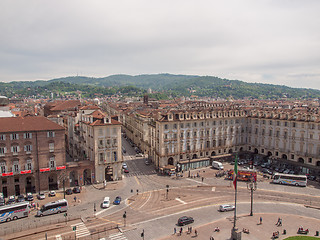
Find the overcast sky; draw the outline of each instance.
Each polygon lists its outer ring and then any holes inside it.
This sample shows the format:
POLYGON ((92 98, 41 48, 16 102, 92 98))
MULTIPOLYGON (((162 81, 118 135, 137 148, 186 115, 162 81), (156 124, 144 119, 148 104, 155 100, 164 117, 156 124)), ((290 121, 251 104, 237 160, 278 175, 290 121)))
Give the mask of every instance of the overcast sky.
POLYGON ((46 80, 59 77, 79 75, 93 77, 103 77, 115 74, 128 74, 132 75, 166 73, 178 74, 207 75, 250 82, 272 83, 290 86, 320 89, 320 0, 268 0, 225 0, 221 1, 209 0, 87 0, 0 0, 0 81, 39 80, 46 80))

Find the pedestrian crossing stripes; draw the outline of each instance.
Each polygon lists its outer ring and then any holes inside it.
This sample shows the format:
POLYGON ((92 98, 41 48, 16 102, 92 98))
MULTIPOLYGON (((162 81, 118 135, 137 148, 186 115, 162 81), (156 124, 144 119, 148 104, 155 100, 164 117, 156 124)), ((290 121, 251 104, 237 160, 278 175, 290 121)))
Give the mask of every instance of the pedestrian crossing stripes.
POLYGON ((129 173, 124 176, 127 176, 128 177, 142 175, 148 175, 157 173, 155 170, 154 171, 148 172, 139 172, 129 173))
POLYGON ((80 223, 72 225, 71 224, 72 229, 74 227, 76 227, 76 238, 78 238, 88 236, 91 234, 90 232, 83 222, 80 222, 80 223))
POLYGON ((61 235, 56 235, 55 238, 56 236, 56 240, 62 240, 62 239, 61 235))
POLYGON ((117 233, 115 234, 109 235, 109 239, 112 240, 127 240, 127 239, 124 235, 124 234, 120 232, 121 233, 117 233))

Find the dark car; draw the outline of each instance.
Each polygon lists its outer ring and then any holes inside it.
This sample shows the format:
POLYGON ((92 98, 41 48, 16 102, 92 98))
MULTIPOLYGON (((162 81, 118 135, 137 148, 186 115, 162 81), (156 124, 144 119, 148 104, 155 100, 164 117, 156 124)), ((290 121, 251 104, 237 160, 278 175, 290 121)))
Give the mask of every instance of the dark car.
POLYGON ((71 195, 72 193, 72 189, 67 189, 66 192, 67 195, 71 195))
POLYGON ((128 169, 124 169, 124 173, 129 173, 129 170, 128 169))
POLYGON ((20 194, 22 195, 18 195, 17 200, 17 202, 21 202, 25 201, 25 199, 24 195, 20 194))
POLYGON ((80 187, 77 186, 73 188, 73 193, 80 193, 81 192, 80 187))
POLYGON ((194 219, 192 217, 184 216, 182 218, 181 216, 178 220, 178 226, 183 226, 194 222, 194 219))
POLYGON ((121 197, 119 196, 117 196, 114 201, 113 204, 115 205, 119 205, 121 201, 121 197))

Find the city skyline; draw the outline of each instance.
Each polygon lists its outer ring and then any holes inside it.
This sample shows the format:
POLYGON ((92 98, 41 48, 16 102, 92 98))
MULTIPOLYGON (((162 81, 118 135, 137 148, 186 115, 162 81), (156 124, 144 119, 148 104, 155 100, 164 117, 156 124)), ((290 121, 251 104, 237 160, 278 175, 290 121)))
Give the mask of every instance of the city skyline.
POLYGON ((127 74, 132 75, 164 73, 194 75, 207 75, 236 80, 284 85, 291 87, 296 87, 320 89, 320 72, 318 66, 320 56, 318 52, 320 35, 316 30, 320 20, 317 16, 320 3, 316 1, 301 2, 297 1, 265 1, 259 2, 246 0, 241 2, 233 1, 222 2, 214 1, 186 1, 170 1, 153 2, 142 0, 133 2, 127 1, 112 2, 96 1, 56 1, 43 3, 39 1, 14 2, 5 0, 0 3, 0 28, 3 34, 0 43, 0 81, 6 82, 28 80, 47 80, 61 77, 78 75, 92 77, 104 77, 115 74, 127 74))

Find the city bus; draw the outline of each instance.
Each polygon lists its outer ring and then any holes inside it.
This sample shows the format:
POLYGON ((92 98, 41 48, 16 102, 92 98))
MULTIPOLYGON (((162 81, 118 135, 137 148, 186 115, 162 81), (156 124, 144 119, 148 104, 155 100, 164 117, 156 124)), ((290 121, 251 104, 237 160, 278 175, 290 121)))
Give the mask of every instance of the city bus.
POLYGON ((38 211, 36 216, 41 217, 47 215, 49 215, 57 213, 66 212, 68 209, 68 204, 67 200, 63 199, 60 200, 48 203, 42 206, 40 210, 38 211))
POLYGON ((22 202, 14 204, 8 205, 7 205, 0 207, 0 222, 8 222, 12 220, 14 220, 25 217, 29 217, 28 216, 30 212, 29 202, 22 202))
POLYGON ((284 184, 297 186, 301 186, 306 187, 307 183, 307 176, 305 175, 297 175, 289 174, 275 173, 273 176, 272 184, 273 183, 280 184, 284 184))
MULTIPOLYGON (((255 170, 245 169, 240 169, 239 171, 238 169, 237 180, 242 181, 256 181, 257 179, 257 172, 255 170)), ((226 179, 232 180, 233 179, 233 175, 234 171, 233 170, 230 170, 227 172, 226 179)))

